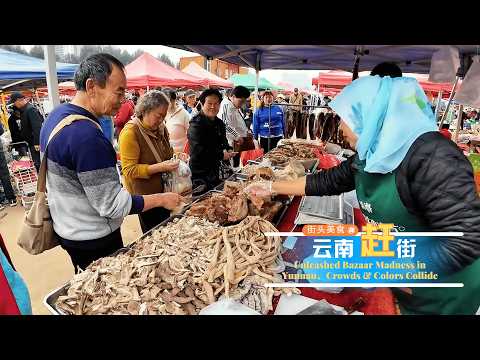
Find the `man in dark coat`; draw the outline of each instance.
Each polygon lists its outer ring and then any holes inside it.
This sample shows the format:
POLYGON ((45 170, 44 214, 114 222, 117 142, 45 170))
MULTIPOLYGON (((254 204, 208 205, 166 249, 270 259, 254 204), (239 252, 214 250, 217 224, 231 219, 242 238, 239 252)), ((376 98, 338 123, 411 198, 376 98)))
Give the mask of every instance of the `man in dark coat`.
POLYGON ((40 165, 40 149, 39 144, 40 132, 44 119, 40 113, 33 105, 29 103, 27 98, 21 92, 15 92, 10 96, 9 104, 13 104, 21 111, 21 133, 23 138, 28 142, 33 161, 38 173, 40 165))
POLYGON ((10 111, 10 115, 8 121, 8 126, 11 136, 11 143, 15 143, 13 147, 21 156, 25 156, 27 154, 26 149, 27 144, 16 144, 17 143, 26 142, 22 135, 21 130, 21 113, 19 109, 12 105, 12 107, 10 111))

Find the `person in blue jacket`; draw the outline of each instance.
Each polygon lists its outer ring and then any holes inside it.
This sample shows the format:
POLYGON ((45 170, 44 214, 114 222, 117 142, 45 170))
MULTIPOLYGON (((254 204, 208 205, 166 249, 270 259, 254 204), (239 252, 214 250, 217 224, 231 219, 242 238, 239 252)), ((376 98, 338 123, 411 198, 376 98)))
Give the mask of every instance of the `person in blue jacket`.
POLYGON ((114 127, 112 118, 109 116, 102 116, 98 118, 103 133, 108 140, 112 143, 113 143, 114 135, 114 127))
POLYGON ((253 119, 253 133, 255 140, 259 138, 260 147, 264 149, 265 153, 276 147, 277 143, 283 138, 284 132, 284 114, 281 107, 278 105, 273 104, 273 94, 269 91, 265 91, 262 97, 262 101, 259 109, 255 113, 253 119))

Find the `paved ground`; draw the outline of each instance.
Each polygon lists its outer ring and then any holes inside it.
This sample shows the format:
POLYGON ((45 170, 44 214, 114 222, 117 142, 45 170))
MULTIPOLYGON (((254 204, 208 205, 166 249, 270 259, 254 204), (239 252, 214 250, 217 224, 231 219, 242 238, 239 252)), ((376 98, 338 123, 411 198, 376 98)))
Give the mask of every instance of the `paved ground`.
MULTIPOLYGON (((68 255, 64 250, 58 247, 39 255, 34 256, 27 253, 16 244, 16 240, 23 221, 25 210, 20 204, 12 208, 8 207, 4 210, 0 212, 0 232, 5 242, 15 267, 27 284, 31 297, 33 314, 49 314, 49 312, 43 304, 43 299, 48 292, 65 284, 73 275, 74 271, 68 255)), ((132 215, 127 217, 123 224, 121 229, 125 245, 133 241, 141 235, 141 231, 137 215, 132 215)))

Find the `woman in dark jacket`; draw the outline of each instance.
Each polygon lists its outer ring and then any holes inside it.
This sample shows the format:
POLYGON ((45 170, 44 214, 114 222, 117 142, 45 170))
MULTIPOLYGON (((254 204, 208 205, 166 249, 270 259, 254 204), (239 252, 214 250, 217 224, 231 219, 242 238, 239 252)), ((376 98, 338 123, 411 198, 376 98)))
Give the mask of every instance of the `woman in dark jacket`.
POLYGON ((392 289, 396 296, 403 314, 476 314, 480 305, 480 200, 475 188, 472 165, 454 143, 444 138, 437 130, 434 116, 423 91, 414 79, 395 76, 389 71, 375 73, 381 76, 371 76, 358 79, 348 86, 330 103, 330 107, 341 116, 343 134, 357 151, 356 155, 335 168, 289 182, 252 183, 246 191, 258 195, 263 195, 272 193, 315 196, 334 195, 355 190, 363 213, 369 222, 382 223, 393 223, 398 231, 417 232, 463 232, 464 236, 435 237, 428 250, 431 255, 430 262, 442 275, 442 282, 465 284, 462 288, 432 288, 392 289))
POLYGON ((218 90, 214 89, 207 89, 200 95, 199 100, 202 106, 200 112, 191 119, 187 135, 190 149, 190 166, 192 173, 192 182, 200 182, 206 185, 208 189, 211 189, 220 183, 219 174, 220 162, 224 160, 229 160, 238 153, 230 151, 232 149, 227 143, 225 124, 217 117, 222 99, 222 96, 218 90))

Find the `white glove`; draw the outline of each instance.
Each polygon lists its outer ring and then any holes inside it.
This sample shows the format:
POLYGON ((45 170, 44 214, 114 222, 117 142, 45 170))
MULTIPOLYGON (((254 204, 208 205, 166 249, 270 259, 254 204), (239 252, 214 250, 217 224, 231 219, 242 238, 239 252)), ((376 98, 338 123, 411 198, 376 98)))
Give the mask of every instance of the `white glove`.
POLYGON ((251 195, 261 197, 265 197, 273 195, 272 188, 272 181, 255 181, 257 182, 253 182, 246 187, 244 188, 244 192, 251 195))

